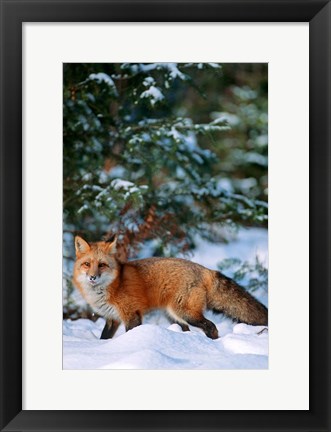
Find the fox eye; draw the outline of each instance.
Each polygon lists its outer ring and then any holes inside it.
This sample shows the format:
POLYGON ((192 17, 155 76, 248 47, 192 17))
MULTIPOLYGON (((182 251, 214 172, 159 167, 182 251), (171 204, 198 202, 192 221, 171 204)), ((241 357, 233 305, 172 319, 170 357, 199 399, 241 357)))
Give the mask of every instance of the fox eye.
POLYGON ((104 263, 99 263, 98 267, 101 268, 105 267, 107 265, 104 263))
POLYGON ((84 264, 86 267, 90 267, 90 263, 89 262, 85 262, 84 264))

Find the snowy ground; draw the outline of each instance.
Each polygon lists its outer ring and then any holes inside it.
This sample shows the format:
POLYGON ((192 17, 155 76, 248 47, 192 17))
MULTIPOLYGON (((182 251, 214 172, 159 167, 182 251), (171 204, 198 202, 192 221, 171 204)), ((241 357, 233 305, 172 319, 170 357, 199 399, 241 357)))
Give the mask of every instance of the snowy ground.
MULTIPOLYGON (((105 322, 101 318, 94 322, 84 319, 80 319, 76 321, 67 320, 63 322, 63 369, 264 369, 268 368, 268 331, 263 327, 257 327, 233 323, 231 319, 207 311, 206 316, 216 324, 221 338, 214 340, 207 338, 201 330, 191 327, 191 332, 183 332, 177 324, 170 324, 165 315, 160 311, 153 311, 144 318, 143 325, 137 327, 126 333, 122 324, 112 340, 99 340, 105 322)), ((254 262, 257 255, 266 267, 267 263, 267 230, 253 228, 240 231, 236 240, 227 244, 213 244, 202 241, 198 242, 198 246, 191 260, 213 269, 217 269, 217 263, 225 258, 239 258, 246 261, 254 262)), ((256 296, 263 303, 267 305, 267 293, 257 291, 256 296)))

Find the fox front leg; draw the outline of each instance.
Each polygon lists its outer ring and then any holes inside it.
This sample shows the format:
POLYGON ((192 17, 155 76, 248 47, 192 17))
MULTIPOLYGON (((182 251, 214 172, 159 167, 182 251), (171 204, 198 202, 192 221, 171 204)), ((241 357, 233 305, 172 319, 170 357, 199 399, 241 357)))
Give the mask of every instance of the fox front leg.
POLYGON ((114 320, 108 319, 102 332, 100 339, 109 339, 113 337, 115 333, 119 326, 120 322, 116 320, 114 320))
POLYGON ((139 311, 136 311, 131 317, 126 320, 125 325, 126 331, 128 331, 142 324, 142 320, 139 311))

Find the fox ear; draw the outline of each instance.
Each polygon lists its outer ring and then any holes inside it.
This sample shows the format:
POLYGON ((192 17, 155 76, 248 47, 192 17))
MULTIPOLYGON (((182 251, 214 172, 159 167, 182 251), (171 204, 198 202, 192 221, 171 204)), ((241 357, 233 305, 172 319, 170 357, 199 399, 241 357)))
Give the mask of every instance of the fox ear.
POLYGON ((76 236, 75 239, 75 245, 76 255, 77 257, 88 252, 90 250, 90 246, 87 241, 86 241, 82 238, 80 236, 76 236))
POLYGON ((106 248, 108 254, 115 254, 117 250, 116 249, 117 241, 117 237, 118 236, 114 235, 109 238, 110 239, 105 240, 106 248))

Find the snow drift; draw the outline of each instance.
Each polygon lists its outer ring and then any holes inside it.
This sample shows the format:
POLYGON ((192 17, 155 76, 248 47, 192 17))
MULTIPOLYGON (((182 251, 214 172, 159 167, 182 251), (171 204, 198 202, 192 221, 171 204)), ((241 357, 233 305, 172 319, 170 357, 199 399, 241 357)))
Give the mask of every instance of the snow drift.
MULTIPOLYGON (((183 332, 178 324, 170 324, 163 311, 153 311, 144 317, 143 325, 126 332, 122 323, 113 339, 107 340, 99 340, 105 322, 101 317, 95 322, 84 319, 74 321, 68 320, 63 321, 63 369, 264 369, 268 368, 268 330, 263 326, 251 326, 241 323, 236 323, 220 314, 206 312, 206 317, 214 322, 218 329, 220 337, 216 340, 210 340, 199 328, 191 327, 189 332, 183 332)), ((191 259, 215 270, 219 261, 225 258, 238 257, 243 260, 254 261, 257 255, 267 266, 267 231, 260 229, 240 230, 237 240, 226 245, 216 245, 200 241, 194 255, 191 259)), ((263 291, 253 293, 262 303, 267 304, 267 293, 263 291)))

